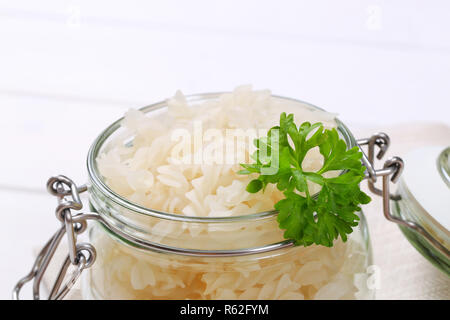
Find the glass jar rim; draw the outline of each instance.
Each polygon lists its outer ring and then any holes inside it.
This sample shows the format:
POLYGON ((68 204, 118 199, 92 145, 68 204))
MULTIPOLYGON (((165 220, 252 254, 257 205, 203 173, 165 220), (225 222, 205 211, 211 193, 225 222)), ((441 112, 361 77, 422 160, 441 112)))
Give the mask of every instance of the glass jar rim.
MULTIPOLYGON (((90 184, 89 188, 93 187, 98 190, 110 200, 124 208, 143 215, 167 220, 196 223, 224 223, 248 221, 254 221, 271 218, 277 214, 276 210, 267 211, 236 216, 218 217, 194 217, 165 212, 141 206, 121 196, 111 189, 105 182, 101 175, 97 166, 96 159, 105 141, 115 132, 120 128, 124 117, 121 117, 106 128, 99 135, 93 142, 88 152, 87 159, 87 167, 90 184)), ((337 118, 335 118, 337 125, 337 129, 344 139, 349 148, 357 146, 356 140, 351 132, 344 123, 337 118)), ((198 102, 217 99, 222 95, 232 92, 214 92, 212 93, 205 93, 186 95, 185 97, 188 102, 198 102)), ((168 99, 164 100, 138 109, 146 114, 160 109, 167 108, 168 99)), ((271 97, 296 103, 303 104, 316 110, 325 111, 325 110, 307 102, 300 100, 277 95, 271 95, 271 97)))

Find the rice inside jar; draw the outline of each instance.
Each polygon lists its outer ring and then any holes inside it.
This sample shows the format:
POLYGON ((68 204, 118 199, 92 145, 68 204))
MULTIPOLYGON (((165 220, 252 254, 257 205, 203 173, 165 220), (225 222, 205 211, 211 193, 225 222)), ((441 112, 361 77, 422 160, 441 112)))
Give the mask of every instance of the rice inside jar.
MULTIPOLYGON (((274 204, 284 196, 274 185, 268 185, 264 192, 252 194, 244 190, 253 177, 238 174, 240 163, 251 162, 252 138, 267 133, 268 129, 277 124, 281 112, 293 113, 296 122, 322 122, 326 128, 336 127, 349 149, 357 144, 345 126, 331 114, 303 102, 271 95, 270 91, 254 91, 248 86, 237 87, 232 93, 202 95, 186 97, 179 92, 171 99, 139 110, 130 110, 124 117, 105 130, 94 143, 88 157, 91 208, 99 213, 110 227, 95 224, 90 233, 92 243, 97 249, 97 260, 85 279, 82 292, 86 298, 109 299, 365 299, 373 297, 373 290, 369 289, 367 269, 371 262, 370 248, 364 217, 345 243, 338 239, 331 248, 314 245, 307 247, 289 246, 278 226, 274 204), (248 252, 244 255, 235 254, 219 255, 223 252, 248 252)), ((323 159, 318 150, 312 149, 305 158, 302 169, 315 172, 320 169, 323 159)), ((310 184, 309 189, 318 192, 321 186, 310 184)))

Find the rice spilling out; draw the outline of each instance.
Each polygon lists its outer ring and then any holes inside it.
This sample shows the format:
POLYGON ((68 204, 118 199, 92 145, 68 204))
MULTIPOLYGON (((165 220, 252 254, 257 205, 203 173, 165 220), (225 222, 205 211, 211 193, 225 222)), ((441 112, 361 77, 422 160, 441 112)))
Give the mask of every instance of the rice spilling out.
MULTIPOLYGON (((293 113, 296 124, 306 121, 323 123, 326 128, 336 127, 335 115, 318 110, 300 102, 274 97, 269 90, 255 91, 249 86, 242 86, 215 99, 189 102, 180 91, 167 102, 168 108, 161 112, 153 111, 147 114, 137 110, 128 110, 122 123, 122 132, 108 143, 97 158, 97 166, 107 185, 116 193, 132 202, 149 209, 192 217, 227 217, 248 215, 273 210, 274 204, 283 198, 283 194, 273 185, 268 185, 264 192, 248 193, 244 188, 255 177, 238 174, 242 162, 252 162, 253 138, 264 136, 270 128, 278 124, 280 112, 293 113)), ((95 246, 99 248, 98 259, 91 273, 91 285, 101 298, 134 299, 339 299, 370 298, 371 292, 366 288, 368 255, 361 233, 356 230, 345 244, 339 239, 332 248, 317 246, 292 248, 269 254, 228 258, 198 258, 154 253, 133 248, 116 240, 99 228, 92 233, 95 246)), ((148 230, 148 240, 170 245, 208 250, 246 248, 283 241, 283 231, 279 229, 275 219, 249 222, 236 222, 225 224, 176 222, 132 216, 135 222, 148 230)), ((312 149, 306 156, 302 169, 316 172, 321 167, 323 159, 318 150, 312 149)), ((319 186, 310 184, 309 189, 317 193, 319 186)))

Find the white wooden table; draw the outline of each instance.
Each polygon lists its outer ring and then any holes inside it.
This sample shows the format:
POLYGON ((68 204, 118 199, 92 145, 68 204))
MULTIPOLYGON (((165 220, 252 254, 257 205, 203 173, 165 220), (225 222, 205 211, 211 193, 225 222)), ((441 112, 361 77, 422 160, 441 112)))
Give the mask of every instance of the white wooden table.
POLYGON ((420 121, 432 121, 450 125, 450 4, 445 1, 373 1, 346 0, 342 1, 228 1, 219 3, 208 1, 127 1, 127 7, 111 1, 1 1, 0 5, 0 131, 3 143, 0 160, 0 195, 2 228, 0 234, 0 299, 7 299, 16 280, 27 272, 33 261, 32 249, 45 241, 58 225, 53 213, 54 199, 45 193, 45 182, 50 175, 62 173, 81 183, 86 180, 85 159, 88 147, 101 130, 131 107, 140 107, 168 97, 178 88, 187 93, 229 90, 238 84, 252 83, 257 88, 269 88, 276 94, 299 98, 340 114, 340 118, 351 126, 370 126, 381 127, 420 121))

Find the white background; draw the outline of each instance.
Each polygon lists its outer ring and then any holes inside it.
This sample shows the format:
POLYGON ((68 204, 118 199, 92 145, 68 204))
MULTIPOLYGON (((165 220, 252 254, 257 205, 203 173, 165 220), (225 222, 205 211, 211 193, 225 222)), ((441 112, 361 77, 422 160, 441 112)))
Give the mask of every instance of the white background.
POLYGON ((44 242, 57 226, 53 211, 56 202, 44 192, 46 179, 52 174, 63 173, 80 182, 86 181, 85 158, 90 143, 101 130, 131 107, 140 107, 168 97, 180 88, 185 94, 230 90, 237 85, 250 83, 259 89, 269 88, 276 94, 299 98, 336 113, 351 127, 372 126, 382 127, 399 123, 439 122, 450 125, 450 5, 448 1, 365 1, 360 0, 280 1, 105 1, 16 1, 0 1, 0 131, 3 144, 0 159, 0 199, 2 207, 0 241, 0 298, 7 299, 16 280, 27 272, 32 262, 32 249, 44 242))

